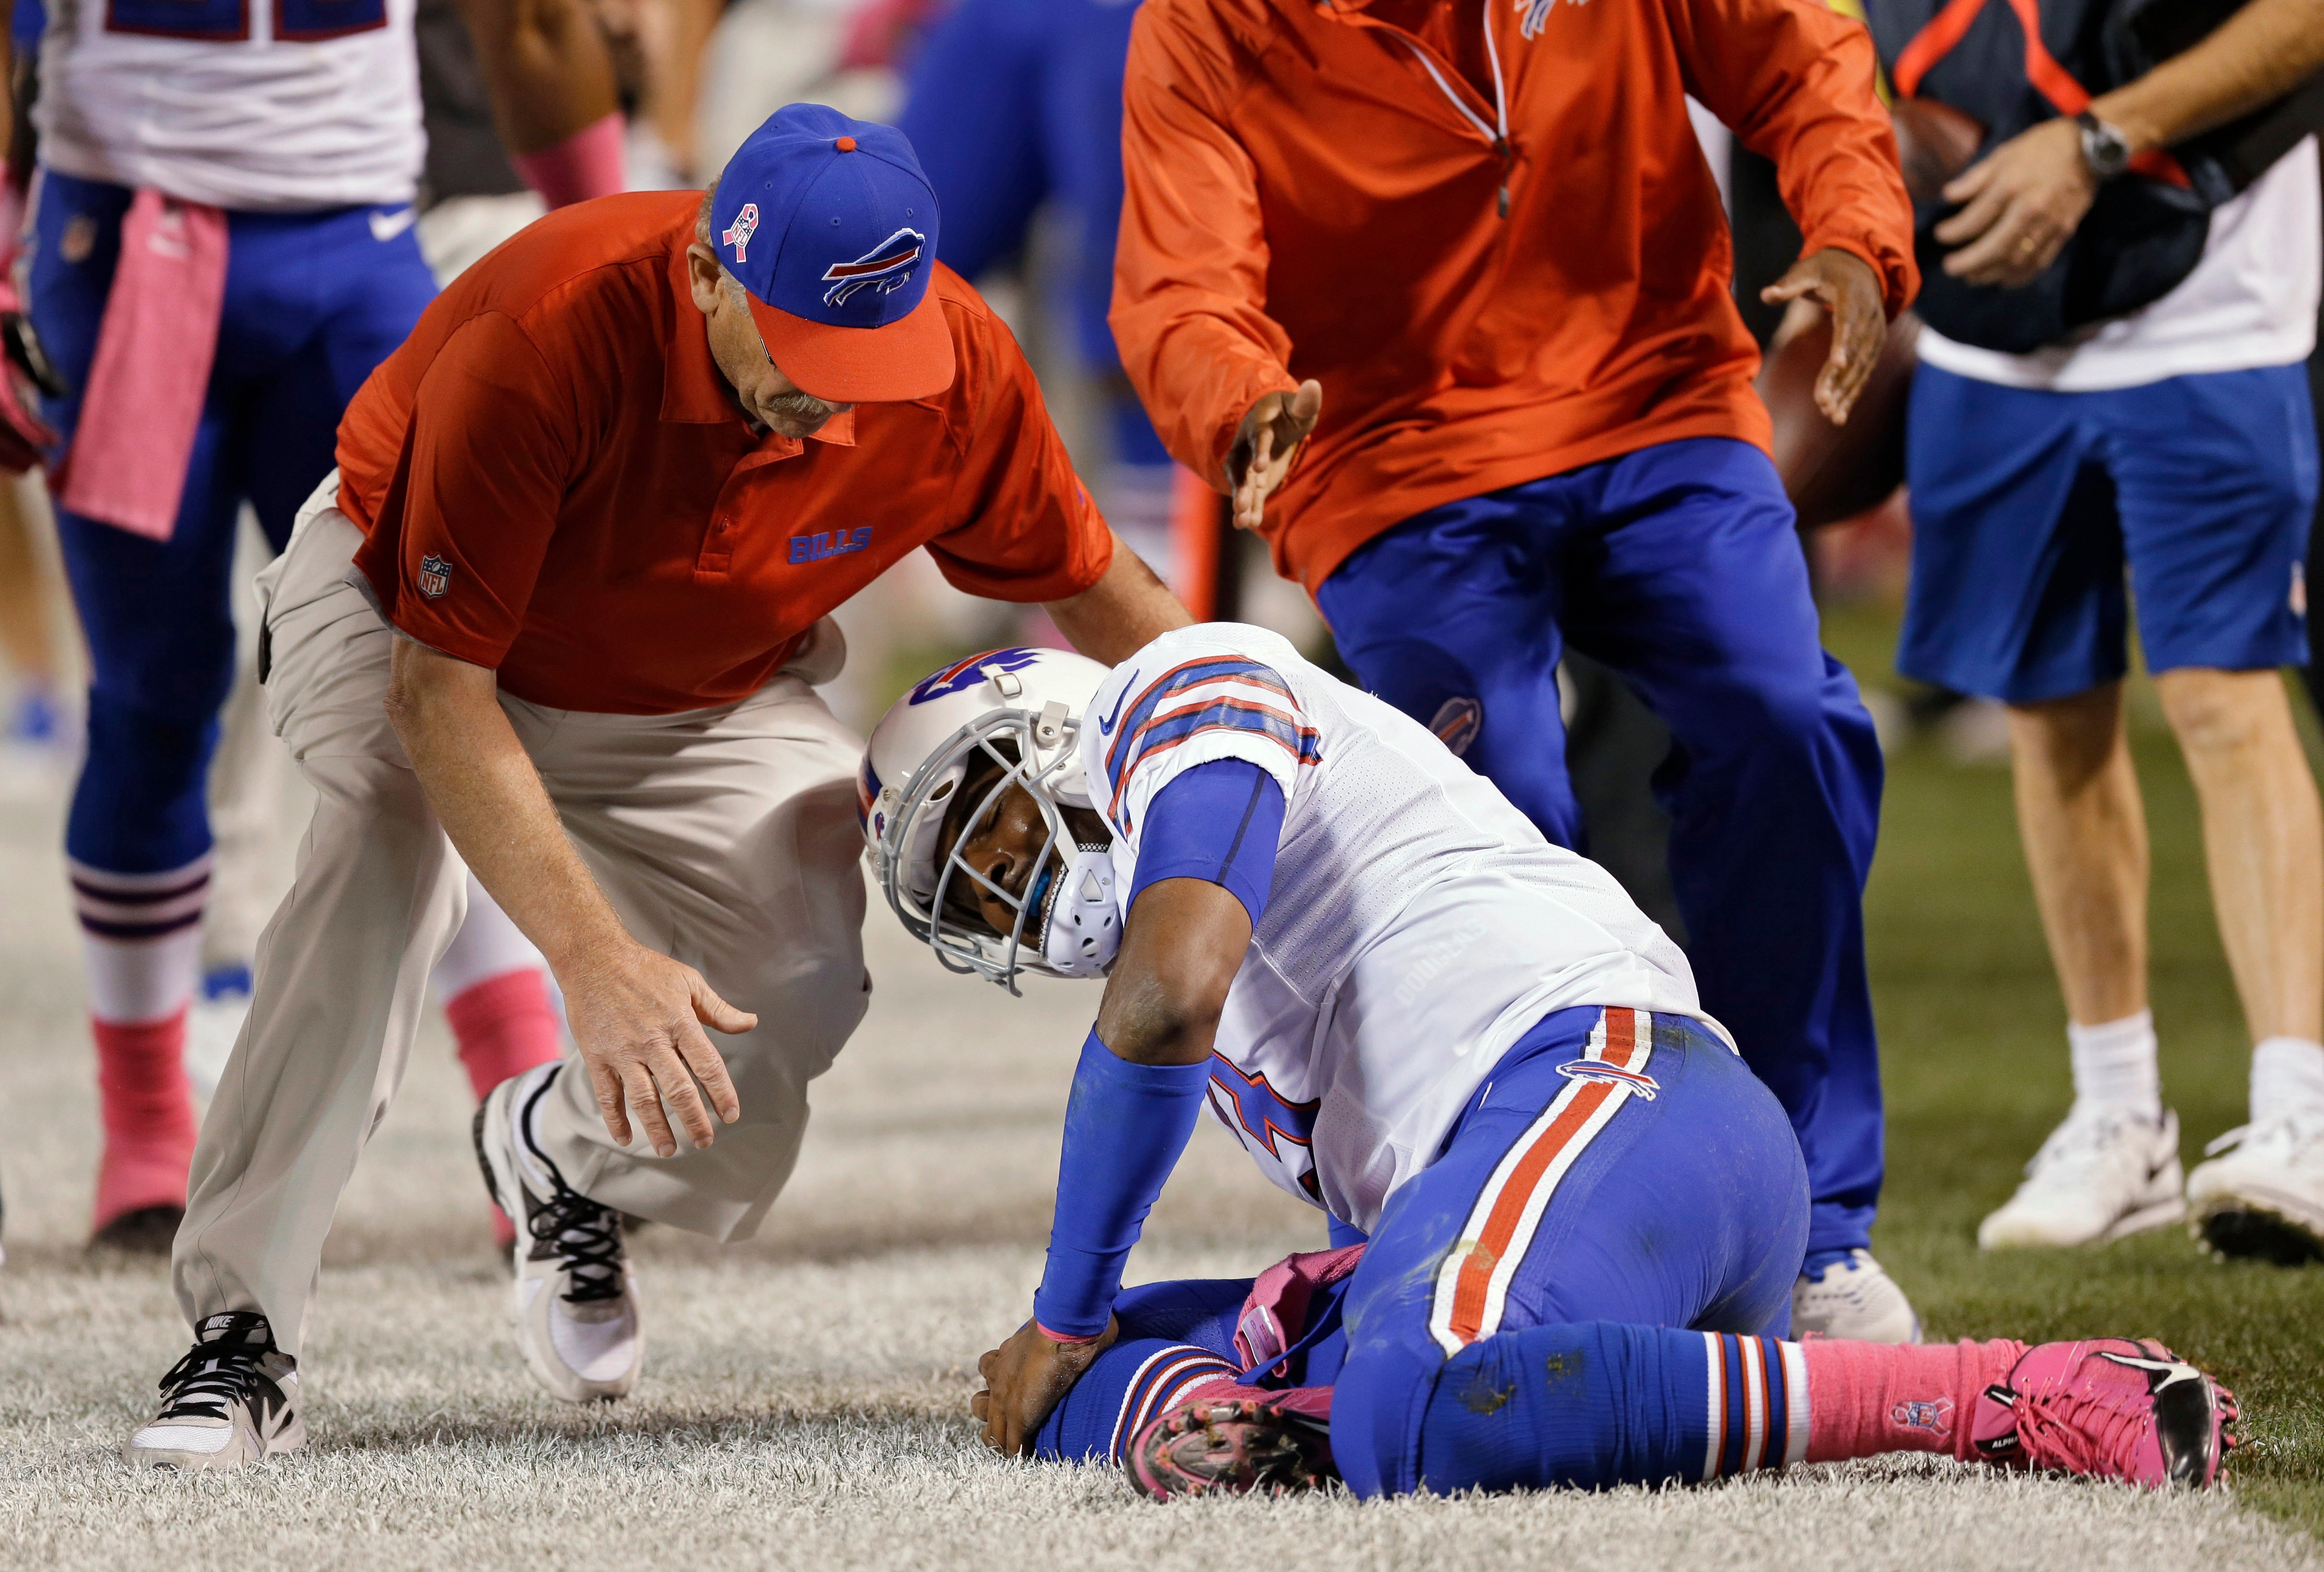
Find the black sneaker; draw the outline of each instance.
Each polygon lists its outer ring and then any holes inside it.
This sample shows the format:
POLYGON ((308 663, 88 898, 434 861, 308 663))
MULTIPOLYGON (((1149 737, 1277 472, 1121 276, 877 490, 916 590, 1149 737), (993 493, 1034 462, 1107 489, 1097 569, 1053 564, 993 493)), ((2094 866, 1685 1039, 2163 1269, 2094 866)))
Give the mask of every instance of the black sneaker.
POLYGON ((576 1403, 617 1400, 632 1391, 642 1363, 642 1338, 636 1294, 626 1265, 621 1214, 567 1187, 546 1155, 527 1144, 530 1171, 547 1175, 548 1193, 535 1190, 516 1146, 532 1106, 552 1088, 560 1062, 501 1082, 478 1108, 473 1128, 477 1154, 491 1197, 517 1225, 510 1320, 521 1353, 535 1379, 555 1397, 576 1403))
POLYGON ((229 1469, 304 1448, 307 1435, 296 1410, 296 1360, 276 1349, 265 1316, 239 1310, 209 1316, 199 1326, 192 1349, 161 1379, 162 1402, 155 1418, 124 1442, 123 1457, 134 1466, 179 1469, 229 1469))

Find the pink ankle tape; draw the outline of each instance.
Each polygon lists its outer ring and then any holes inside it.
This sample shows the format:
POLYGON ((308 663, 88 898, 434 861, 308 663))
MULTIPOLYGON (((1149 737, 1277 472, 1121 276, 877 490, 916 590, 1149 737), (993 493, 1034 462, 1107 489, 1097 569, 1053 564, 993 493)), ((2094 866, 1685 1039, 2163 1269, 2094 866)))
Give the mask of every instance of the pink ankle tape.
POLYGON ((475 982, 444 1003, 445 1015, 457 1042, 457 1052, 479 1101, 502 1081, 561 1056, 563 1043, 558 1019, 549 999, 545 973, 537 967, 525 967, 475 982))
POLYGON ((1801 1344, 1808 1372, 1810 1420, 1806 1462, 1849 1459, 1897 1451, 1938 1452, 1965 1460, 1969 1454, 1970 1424, 1976 1400, 1986 1386, 2005 1377, 2026 1346, 2005 1339, 1927 1346, 1903 1346, 1817 1338, 1801 1344))
POLYGON ((182 1007, 163 1020, 132 1024, 91 1021, 97 1052, 105 1143, 94 1211, 95 1226, 100 1228, 123 1213, 152 1206, 183 1206, 189 1169, 198 1131, 182 1062, 187 1013, 182 1007))
POLYGON ((552 146, 532 152, 513 154, 512 161, 520 174, 552 209, 624 190, 623 120, 617 111, 586 125, 552 146))

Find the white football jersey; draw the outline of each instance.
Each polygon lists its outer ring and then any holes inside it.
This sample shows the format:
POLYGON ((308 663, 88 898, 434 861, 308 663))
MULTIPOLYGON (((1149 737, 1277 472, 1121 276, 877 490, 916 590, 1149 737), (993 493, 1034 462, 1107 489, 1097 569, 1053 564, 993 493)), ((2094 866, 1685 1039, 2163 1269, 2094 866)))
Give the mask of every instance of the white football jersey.
POLYGON ((1241 624, 1207 624, 1166 633, 1111 672, 1084 718, 1079 742, 1092 798, 1112 829, 1117 888, 1130 889, 1147 805, 1179 773, 1204 762, 1245 758, 1269 771, 1286 795, 1285 821, 1267 906, 1223 1009, 1208 1088, 1210 1110, 1279 1186, 1369 1231, 1389 1193, 1432 1159, 1457 1112, 1505 1051, 1548 1012, 1578 1005, 1625 1007, 1704 1018, 1685 956, 1601 868, 1551 843, 1503 795, 1414 720, 1316 669, 1278 635, 1241 624))
POLYGON ((40 91, 34 112, 42 163, 71 175, 132 187, 151 186, 180 199, 238 210, 291 210, 411 201, 425 151, 412 26, 416 0, 52 0, 40 58, 40 91))

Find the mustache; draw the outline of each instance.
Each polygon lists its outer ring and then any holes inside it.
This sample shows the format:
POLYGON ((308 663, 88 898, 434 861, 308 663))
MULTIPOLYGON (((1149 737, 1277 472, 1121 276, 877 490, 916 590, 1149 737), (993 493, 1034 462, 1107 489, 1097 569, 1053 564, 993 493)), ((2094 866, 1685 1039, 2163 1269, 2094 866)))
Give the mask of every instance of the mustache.
POLYGON ((824 400, 804 391, 795 391, 761 400, 762 407, 768 411, 802 420, 825 419, 852 409, 852 405, 824 400))

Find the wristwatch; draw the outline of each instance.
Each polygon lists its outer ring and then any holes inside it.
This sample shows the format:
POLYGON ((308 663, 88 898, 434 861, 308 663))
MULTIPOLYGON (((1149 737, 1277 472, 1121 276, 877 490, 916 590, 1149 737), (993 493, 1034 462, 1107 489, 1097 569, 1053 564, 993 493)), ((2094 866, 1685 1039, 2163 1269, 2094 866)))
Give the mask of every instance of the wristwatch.
POLYGON ((2100 119, 2086 108, 2075 117, 2080 131, 2080 146, 2085 161, 2098 179, 2103 182, 2121 174, 2128 166, 2132 154, 2128 139, 2120 129, 2100 119))

